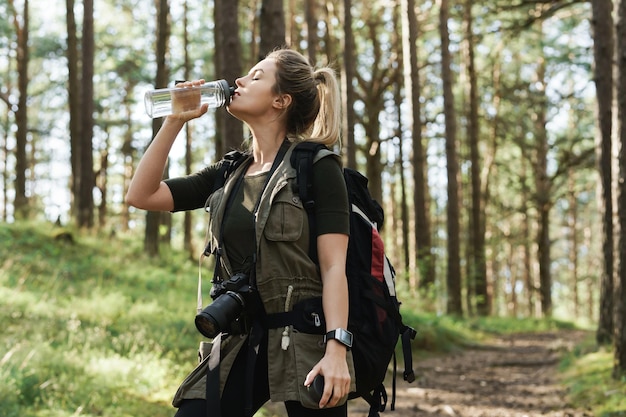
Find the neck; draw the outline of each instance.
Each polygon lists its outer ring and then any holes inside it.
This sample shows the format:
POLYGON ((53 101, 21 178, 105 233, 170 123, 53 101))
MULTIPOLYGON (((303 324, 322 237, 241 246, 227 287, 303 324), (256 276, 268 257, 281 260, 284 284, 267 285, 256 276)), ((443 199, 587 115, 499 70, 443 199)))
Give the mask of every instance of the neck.
POLYGON ((252 137, 252 151, 253 161, 247 171, 248 175, 254 174, 270 170, 273 163, 285 138, 286 133, 284 129, 278 130, 265 129, 257 130, 251 129, 252 137))

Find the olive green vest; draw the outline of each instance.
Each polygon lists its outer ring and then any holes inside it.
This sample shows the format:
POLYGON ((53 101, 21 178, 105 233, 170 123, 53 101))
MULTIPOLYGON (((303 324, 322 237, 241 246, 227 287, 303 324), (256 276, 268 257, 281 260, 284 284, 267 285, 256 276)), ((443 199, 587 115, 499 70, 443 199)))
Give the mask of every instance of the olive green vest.
MULTIPOLYGON (((293 305, 302 300, 322 296, 322 282, 316 265, 309 257, 309 226, 307 214, 295 188, 296 170, 291 166, 290 157, 295 144, 291 144, 282 161, 275 170, 262 193, 255 218, 255 234, 257 251, 256 274, 256 284, 265 309, 268 314, 290 311, 293 305)), ((297 332, 291 327, 287 330, 288 346, 283 350, 283 329, 268 329, 268 374, 271 400, 276 402, 297 401, 310 408, 318 408, 317 403, 303 384, 307 375, 323 356, 325 351, 323 336, 297 332)), ((209 243, 212 250, 218 248, 220 231, 229 195, 235 191, 237 179, 244 174, 247 164, 241 164, 227 180, 224 187, 213 193, 208 200, 207 209, 210 215, 209 226, 209 243)), ((228 373, 240 348, 245 345, 246 336, 231 336, 220 341, 220 384, 223 389, 228 373)), ((193 381, 185 380, 174 400, 174 405, 183 398, 205 398, 203 373, 196 370, 190 376, 196 375, 193 381)), ((351 352, 347 352, 347 358, 352 379, 351 392, 355 389, 354 369, 351 352)), ((226 251, 222 247, 222 266, 225 271, 232 271, 226 251)), ((335 154, 329 151, 322 151, 317 154, 316 159, 335 154)), ((198 366, 206 368, 210 360, 206 359, 198 366)))

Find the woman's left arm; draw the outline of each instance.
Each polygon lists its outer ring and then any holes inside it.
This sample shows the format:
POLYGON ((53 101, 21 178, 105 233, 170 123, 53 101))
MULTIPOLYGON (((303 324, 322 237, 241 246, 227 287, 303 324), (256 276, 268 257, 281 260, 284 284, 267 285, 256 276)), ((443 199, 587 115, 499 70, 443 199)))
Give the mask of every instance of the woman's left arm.
MULTIPOLYGON (((338 328, 347 329, 349 304, 347 279, 345 274, 348 239, 348 235, 337 233, 327 233, 317 237, 318 256, 323 287, 322 300, 327 332, 338 328)), ((317 374, 323 375, 325 383, 324 392, 319 404, 320 408, 334 406, 350 392, 350 375, 346 358, 346 347, 332 338, 327 342, 325 355, 306 377, 305 385, 310 385, 317 374)))

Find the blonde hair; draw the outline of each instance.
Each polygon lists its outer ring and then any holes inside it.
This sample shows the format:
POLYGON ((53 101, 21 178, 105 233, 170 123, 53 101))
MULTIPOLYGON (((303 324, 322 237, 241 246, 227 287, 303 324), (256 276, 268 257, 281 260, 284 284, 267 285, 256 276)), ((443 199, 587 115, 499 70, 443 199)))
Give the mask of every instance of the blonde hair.
POLYGON ((286 111, 287 136, 294 141, 313 141, 331 147, 339 141, 341 130, 341 107, 339 85, 334 71, 328 67, 314 69, 303 55, 291 49, 277 49, 267 55, 267 59, 273 59, 277 66, 275 90, 276 94, 289 94, 293 100, 286 111))

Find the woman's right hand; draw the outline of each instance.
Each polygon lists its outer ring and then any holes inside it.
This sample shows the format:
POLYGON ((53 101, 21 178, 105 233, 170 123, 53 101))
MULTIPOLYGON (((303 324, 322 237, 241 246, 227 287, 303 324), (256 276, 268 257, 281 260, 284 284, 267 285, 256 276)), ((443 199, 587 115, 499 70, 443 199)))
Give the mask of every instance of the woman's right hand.
POLYGON ((208 104, 200 105, 200 91, 192 90, 192 87, 202 86, 205 82, 204 78, 199 80, 187 81, 176 84, 176 88, 180 90, 174 90, 172 97, 172 104, 173 114, 168 116, 166 119, 175 120, 181 123, 185 123, 190 120, 200 117, 208 111, 208 104))

